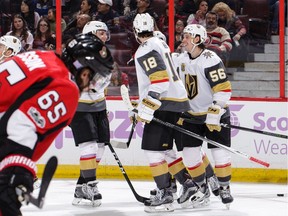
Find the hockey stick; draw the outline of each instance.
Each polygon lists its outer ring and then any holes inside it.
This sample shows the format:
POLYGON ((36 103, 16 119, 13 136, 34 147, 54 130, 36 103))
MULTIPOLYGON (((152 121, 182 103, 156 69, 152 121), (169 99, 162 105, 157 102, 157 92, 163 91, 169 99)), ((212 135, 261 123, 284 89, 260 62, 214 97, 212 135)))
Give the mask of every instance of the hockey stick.
POLYGON ((279 134, 271 132, 257 130, 249 128, 228 124, 221 123, 221 126, 228 128, 238 129, 240 130, 252 132, 262 134, 276 137, 281 138, 288 139, 288 136, 287 135, 279 134))
MULTIPOLYGON (((43 173, 41 185, 40 186, 40 190, 37 198, 34 197, 30 194, 24 194, 25 199, 27 203, 31 203, 37 207, 41 209, 43 207, 44 203, 45 196, 50 183, 55 172, 58 164, 58 161, 56 157, 54 156, 48 160, 43 173)), ((21 190, 20 188, 19 190, 21 190)))
MULTIPOLYGON (((189 136, 191 136, 211 144, 220 148, 222 148, 232 153, 236 154, 245 158, 249 159, 249 160, 262 165, 269 168, 270 164, 254 157, 248 155, 244 153, 234 149, 230 147, 228 147, 215 141, 208 139, 190 131, 173 124, 169 123, 170 122, 165 122, 161 120, 154 117, 153 116, 153 121, 154 121, 165 126, 176 130, 189 136)), ((122 98, 128 110, 136 113, 139 111, 133 107, 130 101, 128 90, 125 96, 123 93, 122 98)), ((121 88, 126 88, 126 87, 122 85, 121 88)))
MULTIPOLYGON (((229 124, 221 123, 220 125, 227 128, 231 128, 240 130, 252 132, 262 134, 276 137, 281 138, 288 139, 288 136, 287 135, 279 134, 271 132, 257 130, 253 129, 240 126, 233 125, 229 124)), ((184 120, 185 121, 189 123, 193 123, 196 121, 191 121, 187 115, 188 118, 182 117, 184 120)))
POLYGON ((116 161, 117 162, 120 169, 131 190, 135 197, 137 201, 143 203, 147 200, 149 200, 149 198, 143 197, 138 194, 135 190, 122 164, 115 151, 110 143, 107 143, 108 146, 116 161))
POLYGON ((126 143, 124 142, 113 140, 110 141, 111 145, 115 148, 118 148, 125 149, 129 148, 131 140, 132 140, 132 138, 136 125, 137 124, 136 119, 133 119, 131 130, 129 135, 128 140, 126 143))

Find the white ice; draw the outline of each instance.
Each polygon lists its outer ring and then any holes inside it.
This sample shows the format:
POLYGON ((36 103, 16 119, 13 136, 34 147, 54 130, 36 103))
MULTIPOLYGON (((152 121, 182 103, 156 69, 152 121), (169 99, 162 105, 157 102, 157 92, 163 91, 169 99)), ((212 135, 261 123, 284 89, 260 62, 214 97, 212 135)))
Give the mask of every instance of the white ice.
MULTIPOLYGON (((174 215, 173 216, 246 216, 288 216, 288 188, 285 184, 235 183, 231 182, 231 190, 234 197, 234 201, 231 205, 229 210, 226 209, 225 205, 221 203, 219 199, 211 194, 210 201, 210 206, 206 207, 191 209, 182 209, 175 201, 175 211, 170 213, 148 213, 144 212, 144 206, 136 200, 127 183, 125 180, 99 180, 98 187, 103 197, 101 207, 89 207, 91 206, 80 207, 72 206, 73 197, 76 180, 60 180, 56 179, 52 181, 47 193, 43 209, 39 209, 30 204, 21 208, 24 216, 145 216, 151 215, 154 216, 174 215), (277 194, 284 194, 283 197, 277 196, 277 194)), ((132 183, 137 193, 142 196, 149 197, 149 191, 155 187, 154 181, 134 181, 133 179, 132 183)), ((37 190, 33 193, 37 196, 37 190)))

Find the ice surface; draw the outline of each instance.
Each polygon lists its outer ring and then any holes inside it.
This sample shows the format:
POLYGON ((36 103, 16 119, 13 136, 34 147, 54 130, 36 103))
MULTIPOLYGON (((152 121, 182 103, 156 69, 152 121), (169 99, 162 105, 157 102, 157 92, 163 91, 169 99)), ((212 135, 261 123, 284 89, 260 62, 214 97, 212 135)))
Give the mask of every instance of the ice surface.
MULTIPOLYGON (((175 211, 170 213, 148 213, 144 212, 144 206, 136 200, 133 194, 125 180, 99 180, 98 187, 103 197, 101 207, 92 207, 89 206, 81 207, 72 206, 73 197, 76 180, 60 180, 56 179, 52 181, 48 190, 44 206, 41 210, 30 204, 22 207, 23 216, 145 216, 149 215, 156 216, 172 215, 175 216, 288 216, 288 186, 282 184, 238 183, 231 182, 231 189, 234 200, 228 211, 223 203, 216 197, 211 194, 210 201, 211 206, 193 209, 182 209, 175 200, 175 211), (277 194, 284 194, 284 197, 278 197, 277 194)), ((149 197, 149 191, 155 187, 155 183, 150 181, 134 181, 133 179, 132 183, 138 194, 145 197, 149 197)), ((35 190, 35 195, 38 193, 35 190)))

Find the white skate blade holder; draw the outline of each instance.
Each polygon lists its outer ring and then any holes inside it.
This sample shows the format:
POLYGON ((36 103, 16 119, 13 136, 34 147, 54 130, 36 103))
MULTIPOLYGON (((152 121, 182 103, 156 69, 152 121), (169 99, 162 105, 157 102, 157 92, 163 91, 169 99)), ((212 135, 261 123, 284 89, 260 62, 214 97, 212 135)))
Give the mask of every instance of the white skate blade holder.
POLYGON ((77 206, 85 206, 98 207, 102 204, 100 198, 99 200, 95 200, 93 201, 81 198, 74 198, 73 202, 72 200, 72 205, 77 206))
POLYGON ((173 212, 175 208, 174 207, 172 203, 166 203, 168 204, 164 204, 159 206, 146 206, 144 207, 144 211, 148 213, 167 212, 173 212))
POLYGON ((191 197, 186 201, 180 204, 182 208, 194 208, 200 206, 198 207, 202 206, 202 201, 205 201, 202 199, 204 196, 204 195, 201 191, 197 190, 199 191, 197 192, 191 197))

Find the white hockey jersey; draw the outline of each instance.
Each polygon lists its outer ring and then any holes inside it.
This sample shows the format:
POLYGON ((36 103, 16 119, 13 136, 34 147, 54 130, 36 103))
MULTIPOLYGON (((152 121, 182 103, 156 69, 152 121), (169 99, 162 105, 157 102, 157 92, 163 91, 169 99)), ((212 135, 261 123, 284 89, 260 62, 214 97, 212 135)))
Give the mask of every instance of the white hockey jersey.
POLYGON ((155 92, 160 94, 160 100, 162 104, 159 110, 162 110, 176 112, 184 112, 190 110, 190 108, 186 92, 184 87, 176 71, 173 63, 171 57, 170 49, 166 43, 156 37, 151 37, 140 45, 138 49, 135 54, 135 63, 138 83, 139 95, 139 100, 146 98, 149 91, 155 92))
POLYGON ((179 54, 172 54, 174 62, 180 77, 186 89, 189 100, 190 106, 192 110, 192 114, 197 115, 205 115, 208 109, 214 101, 220 102, 225 105, 231 97, 231 84, 227 76, 225 67, 223 63, 216 53, 212 51, 205 49, 196 59, 192 59, 191 55, 186 52, 179 54))

